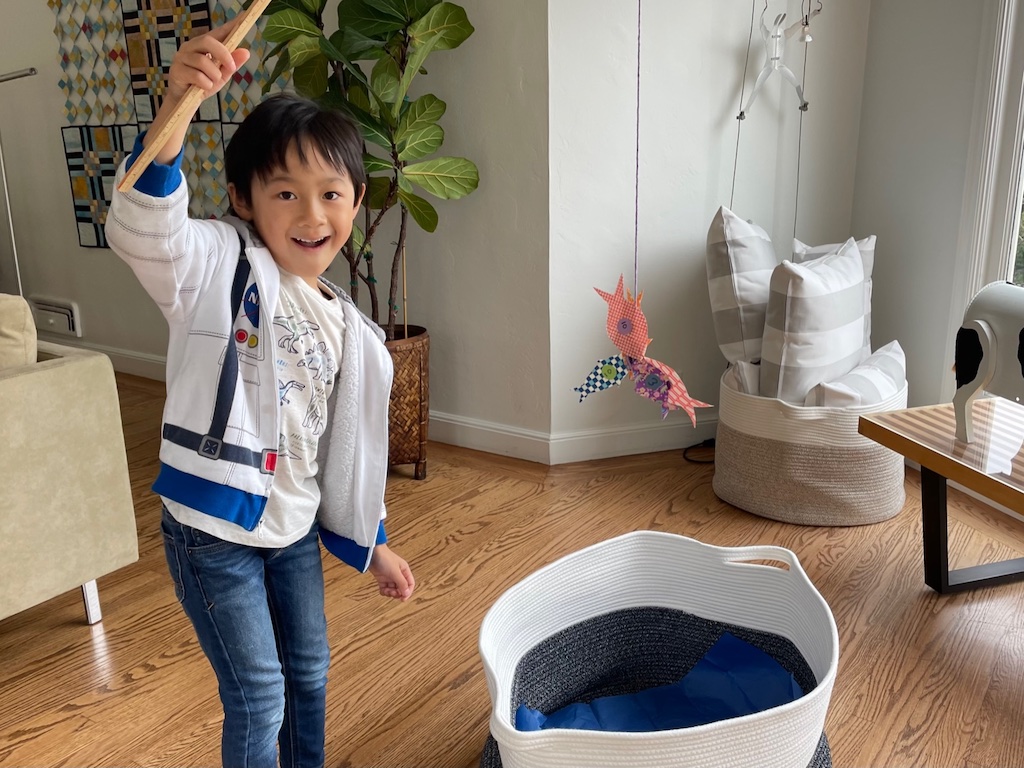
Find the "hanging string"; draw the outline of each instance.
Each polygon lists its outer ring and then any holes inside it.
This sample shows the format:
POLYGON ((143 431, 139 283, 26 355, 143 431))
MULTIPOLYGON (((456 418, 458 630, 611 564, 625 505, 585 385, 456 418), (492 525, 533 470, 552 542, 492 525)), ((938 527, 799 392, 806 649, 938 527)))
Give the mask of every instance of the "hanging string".
MULTIPOLYGON (((802 149, 802 137, 803 121, 806 110, 801 109, 799 120, 798 141, 798 149, 796 171, 796 185, 794 207, 793 238, 797 238, 797 230, 799 203, 800 176, 802 149)), ((804 102, 807 103, 806 93, 807 77, 807 61, 809 44, 804 44, 803 68, 801 79, 802 86, 804 90, 804 102)))
MULTIPOLYGON (((745 89, 745 82, 747 74, 756 7, 756 0, 753 0, 751 10, 750 30, 748 36, 742 79, 741 80, 741 90, 738 109, 738 114, 742 114, 745 89)), ((734 198, 738 164, 738 157, 740 142, 740 136, 743 120, 737 117, 737 130, 736 143, 734 157, 734 165, 730 198, 730 209, 734 209, 734 198)), ((768 0, 765 0, 765 7, 762 13, 762 18, 768 7, 768 0)))
POLYGON ((638 250, 639 208, 640 149, 640 117, 641 53, 641 0, 637 1, 637 73, 636 96, 636 127, 635 179, 634 224, 634 279, 633 284, 634 296, 639 296, 638 279, 638 267, 639 263, 638 250))

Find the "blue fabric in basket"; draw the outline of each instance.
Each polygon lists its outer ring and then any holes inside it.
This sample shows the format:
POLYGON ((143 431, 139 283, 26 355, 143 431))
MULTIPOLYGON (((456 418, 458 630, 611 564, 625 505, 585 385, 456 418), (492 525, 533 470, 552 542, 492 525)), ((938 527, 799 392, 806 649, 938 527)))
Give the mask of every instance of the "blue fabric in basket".
POLYGON ((645 732, 689 727, 750 714, 791 702, 802 696, 803 692, 791 674, 769 655, 726 631, 694 667, 676 683, 647 689, 636 693, 598 698, 589 703, 574 703, 546 715, 521 703, 516 713, 516 729, 522 731, 533 731, 557 728, 627 732, 645 732))

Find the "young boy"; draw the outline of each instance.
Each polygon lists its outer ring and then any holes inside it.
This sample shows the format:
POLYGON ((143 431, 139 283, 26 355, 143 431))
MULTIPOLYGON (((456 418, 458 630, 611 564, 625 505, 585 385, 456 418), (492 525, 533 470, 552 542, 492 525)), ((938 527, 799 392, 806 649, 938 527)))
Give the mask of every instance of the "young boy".
MULTIPOLYGON (((328 550, 359 570, 374 573, 381 594, 405 601, 414 590, 410 566, 387 547, 383 527, 388 405, 393 369, 379 329, 357 311, 349 297, 320 278, 348 238, 365 189, 361 138, 350 121, 307 100, 288 96, 268 98, 239 127, 225 154, 228 188, 234 216, 211 222, 188 219, 188 194, 180 170, 185 125, 171 136, 131 191, 115 193, 105 229, 111 246, 130 266, 167 319, 170 331, 160 473, 153 487, 163 500, 162 532, 175 591, 216 674, 224 711, 222 765, 267 768, 278 765, 300 768, 324 766, 325 690, 329 660, 319 539, 328 550)), ((234 21, 183 44, 170 66, 168 92, 154 124, 159 126, 192 84, 213 98, 249 54, 222 45, 234 21)), ((119 180, 156 132, 149 131, 117 174, 119 180)))

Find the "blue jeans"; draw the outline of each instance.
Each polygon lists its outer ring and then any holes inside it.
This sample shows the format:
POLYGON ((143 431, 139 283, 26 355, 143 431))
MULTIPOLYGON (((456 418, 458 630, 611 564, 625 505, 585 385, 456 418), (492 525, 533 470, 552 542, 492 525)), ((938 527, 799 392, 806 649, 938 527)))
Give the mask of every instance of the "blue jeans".
POLYGON ((164 509, 161 523, 166 555, 177 597, 195 629, 201 647, 216 673, 223 708, 222 759, 224 768, 276 768, 278 747, 282 768, 321 768, 324 764, 326 682, 329 658, 324 607, 324 582, 316 524, 302 540, 282 549, 261 549, 231 543, 179 523, 164 509))

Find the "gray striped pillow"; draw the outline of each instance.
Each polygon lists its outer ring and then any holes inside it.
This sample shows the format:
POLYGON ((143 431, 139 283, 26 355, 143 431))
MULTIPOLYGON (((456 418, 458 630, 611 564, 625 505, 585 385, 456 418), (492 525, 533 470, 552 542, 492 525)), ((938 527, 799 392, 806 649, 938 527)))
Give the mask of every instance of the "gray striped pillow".
POLYGON ((887 400, 903 388, 906 378, 906 355, 896 340, 882 347, 845 375, 833 381, 819 384, 808 393, 804 405, 812 406, 844 407, 873 405, 887 400))
POLYGON ((863 263, 855 241, 851 237, 837 252, 802 264, 784 261, 774 271, 771 277, 761 361, 760 390, 762 396, 778 398, 796 404, 803 404, 809 391, 819 383, 834 380, 846 374, 864 359, 864 326, 865 304, 863 263))
MULTIPOLYGON (((871 314, 872 274, 875 257, 876 235, 871 236, 855 241, 862 258, 865 280, 865 329, 864 334, 865 354, 871 355, 871 314)), ((793 262, 802 263, 836 252, 842 247, 842 243, 813 246, 807 245, 794 238, 793 245, 793 262)))
POLYGON ((731 364, 740 361, 756 362, 760 358, 765 315, 769 292, 769 282, 777 261, 771 239, 763 228, 742 219, 724 206, 719 208, 709 228, 706 247, 706 266, 711 306, 716 337, 722 353, 731 364))

